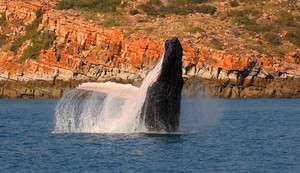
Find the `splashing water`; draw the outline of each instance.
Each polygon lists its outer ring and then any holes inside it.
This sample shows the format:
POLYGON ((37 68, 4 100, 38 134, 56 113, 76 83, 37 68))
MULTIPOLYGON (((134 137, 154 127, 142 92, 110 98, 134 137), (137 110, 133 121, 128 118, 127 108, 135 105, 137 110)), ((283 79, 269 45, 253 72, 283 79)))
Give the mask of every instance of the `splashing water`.
MULTIPOLYGON (((148 132, 145 126, 145 120, 140 118, 140 112, 146 97, 146 92, 151 85, 157 78, 160 73, 162 64, 162 57, 155 67, 149 71, 140 88, 135 87, 131 85, 124 85, 111 82, 103 83, 85 83, 78 87, 78 89, 71 90, 65 94, 58 103, 56 107, 55 118, 55 126, 54 133, 131 133, 148 132), (102 91, 106 93, 100 93, 95 91, 102 91)), ((202 98, 190 100, 185 99, 181 106, 181 114, 185 116, 181 116, 180 131, 188 132, 195 131, 199 125, 216 124, 222 117, 223 107, 216 99, 202 98)))
POLYGON ((88 90, 97 90, 98 87, 106 93, 90 92, 75 89, 65 93, 61 100, 57 104, 55 115, 55 133, 126 133, 147 132, 143 120, 140 119, 139 114, 145 100, 148 87, 156 80, 161 70, 162 61, 162 57, 155 67, 148 73, 139 89, 135 90, 133 86, 125 85, 121 88, 121 84, 111 83, 113 82, 101 83, 86 83, 78 87, 81 89, 88 90), (133 94, 132 97, 128 96, 128 92, 133 94))

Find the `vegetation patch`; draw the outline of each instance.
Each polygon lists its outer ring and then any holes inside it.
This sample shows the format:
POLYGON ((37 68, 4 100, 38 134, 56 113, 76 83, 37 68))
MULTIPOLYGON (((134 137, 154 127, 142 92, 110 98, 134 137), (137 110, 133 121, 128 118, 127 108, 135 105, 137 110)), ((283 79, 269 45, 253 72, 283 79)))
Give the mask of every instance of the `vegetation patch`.
MULTIPOLYGON (((278 14, 278 18, 271 23, 266 24, 262 23, 258 24, 256 21, 262 14, 256 10, 248 9, 243 10, 235 10, 228 12, 228 16, 232 18, 233 23, 240 25, 242 25, 242 28, 248 31, 258 33, 262 35, 264 40, 271 44, 273 46, 279 46, 282 44, 282 40, 279 34, 283 31, 287 31, 287 36, 286 34, 285 39, 296 46, 300 46, 300 29, 297 16, 293 16, 290 12, 286 11, 280 11, 278 14)), ((277 48, 276 50, 272 48, 272 52, 276 53, 277 55, 281 55, 287 51, 283 48, 277 48)))
POLYGON ((106 18, 105 18, 103 22, 100 24, 104 27, 109 27, 118 26, 119 24, 117 21, 115 16, 110 16, 106 18))
POLYGON ((84 20, 96 20, 97 18, 95 14, 88 14, 84 15, 84 20))
POLYGON ((0 26, 4 27, 5 25, 6 27, 6 17, 5 13, 1 13, 0 16, 0 26))
POLYGON ((259 24, 258 25, 256 21, 262 14, 262 13, 256 10, 248 9, 244 9, 246 10, 234 10, 229 12, 228 15, 228 16, 232 18, 233 23, 237 24, 238 25, 242 25, 242 28, 247 30, 251 32, 260 33, 270 32, 271 31, 275 29, 269 25, 261 23, 259 24), (251 15, 251 19, 250 17, 251 15))
POLYGON ((48 31, 40 32, 42 31, 37 31, 38 27, 41 22, 42 18, 39 14, 39 12, 36 12, 38 18, 37 18, 30 24, 26 26, 26 34, 22 36, 15 39, 12 44, 10 48, 10 51, 12 51, 16 54, 19 48, 23 45, 26 40, 31 40, 31 45, 26 49, 22 55, 21 60, 22 62, 26 60, 27 59, 35 59, 38 57, 40 50, 45 49, 47 49, 51 47, 53 43, 56 38, 56 36, 54 32, 48 31))
POLYGON ((233 18, 233 22, 240 25, 250 25, 251 23, 251 21, 248 16, 236 16, 233 18))
POLYGON ((205 14, 209 14, 213 15, 217 10, 218 9, 214 6, 208 5, 202 4, 204 5, 199 6, 195 8, 195 12, 203 13, 205 14))
POLYGON ((35 12, 36 18, 38 18, 42 17, 42 13, 43 14, 41 10, 36 10, 35 12))
POLYGON ((60 49, 60 50, 64 48, 64 44, 62 43, 58 45, 58 49, 60 49))
POLYGON ((129 13, 131 15, 135 15, 139 14, 139 11, 136 9, 131 9, 129 13))
POLYGON ((296 8, 299 8, 297 7, 297 3, 299 3, 299 0, 283 0, 285 1, 280 1, 280 5, 283 7, 287 8, 291 10, 300 10, 296 8))
POLYGON ((272 49, 275 55, 282 57, 288 53, 288 50, 277 46, 274 46, 272 49))
MULTIPOLYGON (((6 18, 5 13, 1 13, 3 14, 0 14, 0 27, 2 27, 2 31, 3 29, 6 25, 6 18)), ((1 34, 0 35, 0 42, 3 43, 4 43, 6 39, 6 35, 3 33, 1 34)))
POLYGON ((271 45, 275 45, 277 46, 281 44, 281 40, 279 36, 278 35, 273 33, 274 32, 267 32, 265 33, 264 34, 264 39, 270 43, 271 45))
POLYGON ((237 0, 231 0, 229 3, 231 7, 235 7, 239 6, 239 4, 237 0))
POLYGON ((228 16, 231 17, 243 16, 247 16, 251 15, 252 16, 257 17, 261 16, 262 13, 260 11, 251 9, 246 9, 242 10, 233 10, 228 12, 228 16))
POLYGON ((216 38, 212 38, 211 42, 215 48, 219 50, 223 50, 223 46, 224 46, 222 42, 218 39, 216 38))
POLYGON ((290 42, 299 47, 300 47, 300 28, 298 27, 292 27, 294 28, 289 28, 287 32, 286 39, 290 42))
POLYGON ((249 31, 251 31, 257 33, 262 33, 271 31, 272 27, 271 27, 267 25, 258 25, 255 23, 253 24, 249 24, 244 26, 243 28, 249 31))
POLYGON ((248 4, 255 4, 263 1, 259 0, 240 0, 240 2, 248 4))
POLYGON ((167 5, 163 5, 163 3, 159 0, 149 0, 144 4, 140 6, 141 9, 149 15, 154 15, 154 16, 170 14, 186 15, 190 13, 194 13, 199 12, 197 13, 213 14, 216 12, 217 8, 214 6, 203 4, 201 4, 209 1, 205 0, 178 0, 168 1, 167 5))
POLYGON ((145 31, 149 33, 153 32, 155 28, 151 27, 147 27, 149 28, 144 28, 145 31))
POLYGON ((10 51, 12 51, 16 54, 18 49, 21 47, 26 40, 34 40, 38 38, 40 34, 40 32, 37 32, 38 27, 41 22, 42 18, 40 17, 38 18, 37 18, 30 24, 26 26, 26 34, 23 36, 19 37, 14 40, 10 49, 10 51))
POLYGON ((198 26, 194 26, 194 27, 185 28, 187 29, 184 31, 192 33, 197 33, 198 32, 199 33, 204 32, 206 31, 202 28, 198 26))
POLYGON ((246 45, 247 49, 251 49, 257 51, 257 52, 262 54, 263 53, 267 53, 267 49, 266 51, 265 47, 262 46, 260 42, 259 44, 248 44, 246 45))
POLYGON ((27 59, 37 59, 39 54, 40 50, 45 49, 49 49, 52 45, 53 43, 56 39, 56 35, 51 31, 46 31, 42 33, 39 31, 38 33, 37 31, 37 36, 31 39, 32 43, 24 52, 21 57, 21 62, 25 61, 27 59))
POLYGON ((232 18, 233 22, 239 25, 256 25, 255 19, 256 20, 261 14, 261 13, 255 10, 247 9, 243 10, 235 10, 228 12, 228 16, 232 18), (253 17, 250 19, 249 15, 253 17))
POLYGON ((149 19, 147 19, 140 17, 138 19, 137 17, 137 22, 140 23, 150 22, 147 20, 149 19))
POLYGON ((57 9, 75 9, 91 11, 98 12, 115 12, 117 7, 119 7, 121 2, 121 0, 61 0, 57 5, 57 9))
POLYGON ((281 25, 279 26, 286 27, 294 27, 298 24, 296 22, 297 18, 290 13, 286 11, 281 11, 279 14, 279 18, 277 22, 281 25))
POLYGON ((158 14, 162 12, 164 7, 161 1, 159 0, 150 0, 144 4, 140 6, 141 9, 149 15, 160 15, 158 14))

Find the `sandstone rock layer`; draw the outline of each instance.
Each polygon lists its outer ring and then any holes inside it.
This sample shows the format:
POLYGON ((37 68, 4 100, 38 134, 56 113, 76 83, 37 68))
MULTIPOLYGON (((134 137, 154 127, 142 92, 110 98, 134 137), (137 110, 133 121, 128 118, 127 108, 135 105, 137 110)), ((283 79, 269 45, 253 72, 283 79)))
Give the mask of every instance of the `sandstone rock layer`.
MULTIPOLYGON (((162 54, 164 39, 149 38, 136 34, 125 36, 123 30, 116 28, 104 28, 97 25, 92 21, 88 21, 67 15, 73 11, 53 10, 53 5, 46 2, 33 3, 29 1, 21 1, 15 2, 5 1, 0 7, 0 12, 6 12, 6 21, 22 20, 29 24, 37 18, 35 10, 43 10, 42 22, 39 26, 40 32, 51 31, 57 36, 51 48, 39 52, 38 59, 27 59, 24 63, 18 60, 22 51, 22 46, 16 55, 12 52, 0 50, 0 98, 60 98, 62 93, 75 87, 82 82, 93 81, 113 81, 138 85, 148 70, 154 66, 162 54)), ((251 53, 239 55, 209 48, 202 45, 193 44, 183 41, 184 52, 183 61, 183 73, 186 78, 184 95, 192 96, 205 94, 225 98, 255 98, 266 97, 270 98, 285 97, 300 98, 300 55, 295 52, 289 53, 282 57, 269 57, 263 54, 251 53)), ((30 40, 26 43, 30 46, 30 40)), ((26 44, 23 49, 27 49, 26 44)))

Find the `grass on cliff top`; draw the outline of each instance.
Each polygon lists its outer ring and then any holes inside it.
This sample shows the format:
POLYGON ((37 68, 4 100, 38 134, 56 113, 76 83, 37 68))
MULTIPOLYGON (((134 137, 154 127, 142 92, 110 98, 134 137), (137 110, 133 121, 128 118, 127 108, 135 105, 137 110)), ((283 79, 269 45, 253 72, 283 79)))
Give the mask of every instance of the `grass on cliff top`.
MULTIPOLYGON (((257 35, 261 37, 261 41, 258 41, 260 48, 254 50, 259 50, 260 53, 264 53, 273 56, 281 56, 285 53, 291 48, 283 45, 290 43, 297 47, 300 47, 300 19, 299 21, 300 16, 297 16, 297 13, 293 13, 285 10, 279 9, 276 13, 276 18, 271 20, 264 20, 265 17, 263 15, 268 13, 264 13, 258 9, 254 10, 255 9, 245 8, 241 10, 232 10, 227 13, 227 16, 232 19, 232 23, 238 26, 238 27, 251 35, 257 35), (284 36, 282 36, 283 31, 288 33, 284 36)), ((252 45, 251 47, 256 47, 252 45)))
POLYGON ((198 26, 194 26, 192 27, 188 27, 184 30, 187 32, 194 33, 201 33, 206 31, 202 28, 198 26))
POLYGON ((216 7, 211 5, 203 4, 201 4, 210 1, 208 0, 172 0, 174 1, 169 0, 167 4, 165 5, 163 4, 161 0, 149 0, 144 4, 140 5, 139 8, 149 15, 156 16, 163 16, 167 14, 171 14, 186 15, 190 13, 196 13, 196 12, 200 13, 209 14, 213 15, 216 11, 217 9, 216 7))
MULTIPOLYGON (((161 0, 148 0, 147 2, 138 6, 138 9, 144 11, 146 14, 154 16, 169 14, 177 14, 184 15, 197 12, 201 13, 210 14, 214 14, 217 9, 215 6, 208 5, 203 3, 209 2, 209 0, 168 0, 167 5, 164 5, 161 0)), ((89 11, 100 12, 115 12, 117 9, 117 7, 126 7, 126 4, 128 4, 128 1, 124 1, 121 5, 122 0, 60 0, 57 5, 56 8, 61 10, 66 9, 73 9, 89 11)), ((132 16, 140 12, 136 9, 131 9, 132 16)))
POLYGON ((114 12, 119 5, 120 7, 121 0, 62 0, 56 5, 57 9, 75 9, 92 11, 97 12, 114 12))

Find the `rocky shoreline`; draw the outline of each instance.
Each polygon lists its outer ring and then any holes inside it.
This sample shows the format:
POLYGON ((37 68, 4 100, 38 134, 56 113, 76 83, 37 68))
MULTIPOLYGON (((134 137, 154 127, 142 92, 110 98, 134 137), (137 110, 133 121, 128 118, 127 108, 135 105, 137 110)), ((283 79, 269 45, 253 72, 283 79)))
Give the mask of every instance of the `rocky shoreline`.
POLYGON ((234 99, 255 98, 300 98, 300 79, 286 78, 288 79, 261 79, 255 80, 253 84, 242 84, 234 83, 226 81, 218 80, 213 80, 194 78, 186 81, 185 86, 183 92, 183 96, 188 97, 205 97, 228 98, 234 99))
MULTIPOLYGON (((255 80, 253 84, 244 85, 224 80, 213 80, 196 77, 185 79, 184 87, 182 94, 184 98, 201 97, 226 98, 238 99, 245 98, 300 98, 300 79, 287 78, 285 79, 263 79, 255 80)), ((62 97, 63 93, 75 88, 80 84, 84 82, 92 82, 90 81, 78 81, 74 80, 66 81, 57 80, 53 81, 33 80, 28 81, 8 80, 1 79, 0 82, 0 98, 5 99, 57 99, 62 97)), ((140 82, 136 82, 136 86, 140 84, 140 82)), ((110 81, 121 82, 116 80, 115 80, 110 81)))

